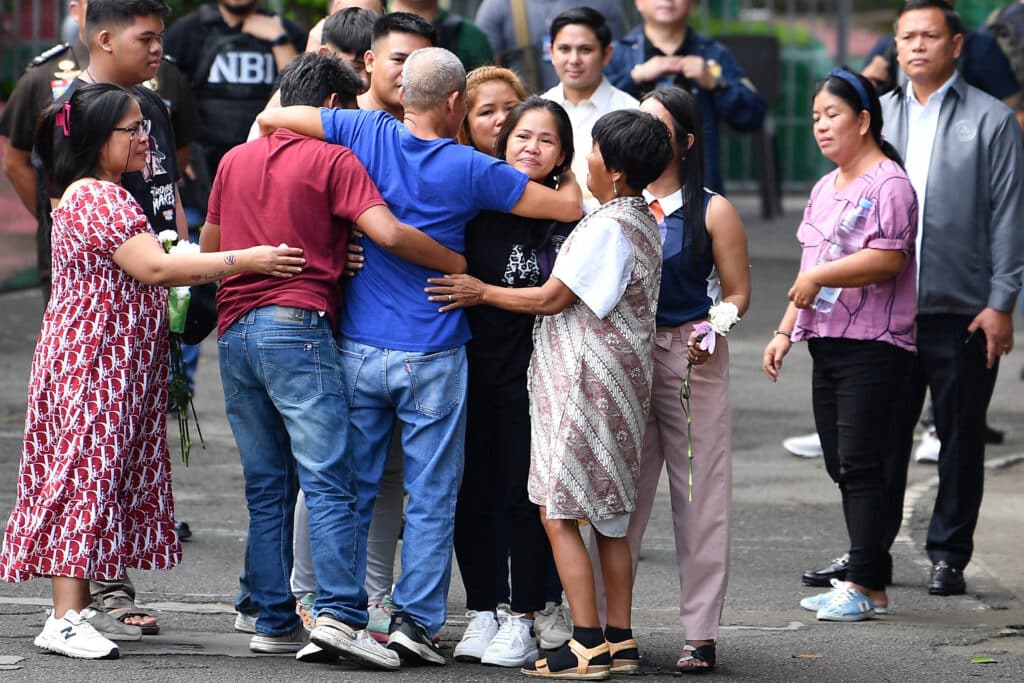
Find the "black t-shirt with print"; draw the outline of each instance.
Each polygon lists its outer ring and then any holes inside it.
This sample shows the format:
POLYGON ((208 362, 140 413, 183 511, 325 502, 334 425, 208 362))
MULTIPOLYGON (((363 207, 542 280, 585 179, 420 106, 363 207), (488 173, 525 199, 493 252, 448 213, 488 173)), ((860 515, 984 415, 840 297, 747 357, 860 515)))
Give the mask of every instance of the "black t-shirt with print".
MULTIPOLYGON (((172 126, 166 106, 161 98, 149 88, 139 85, 132 89, 139 101, 143 117, 151 122, 148 167, 142 171, 122 174, 121 183, 140 204, 154 231, 170 230, 177 231, 174 183, 180 176, 175 155, 176 145, 172 126)), ((67 101, 75 90, 88 84, 77 78, 58 101, 67 101)), ((61 131, 55 131, 55 135, 61 135, 61 131)))
MULTIPOLYGON (((484 211, 467 224, 465 250, 469 274, 489 284, 517 288, 539 286, 544 282, 536 251, 545 243, 553 222, 525 218, 498 212, 484 211)), ((516 313, 485 305, 467 308, 466 312, 472 335, 467 350, 471 382, 488 385, 504 384, 526 374, 533 348, 532 338, 535 315, 516 313)))

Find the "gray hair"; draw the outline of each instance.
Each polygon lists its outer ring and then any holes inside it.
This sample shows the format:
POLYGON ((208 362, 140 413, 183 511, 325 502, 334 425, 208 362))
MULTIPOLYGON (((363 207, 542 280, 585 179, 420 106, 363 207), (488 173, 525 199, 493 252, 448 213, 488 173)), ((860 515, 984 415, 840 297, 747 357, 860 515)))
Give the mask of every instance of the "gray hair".
POLYGON ((402 85, 405 107, 421 110, 435 109, 443 104, 451 92, 466 92, 466 73, 463 65, 457 56, 446 49, 435 47, 416 49, 405 61, 402 74, 403 81, 402 85))

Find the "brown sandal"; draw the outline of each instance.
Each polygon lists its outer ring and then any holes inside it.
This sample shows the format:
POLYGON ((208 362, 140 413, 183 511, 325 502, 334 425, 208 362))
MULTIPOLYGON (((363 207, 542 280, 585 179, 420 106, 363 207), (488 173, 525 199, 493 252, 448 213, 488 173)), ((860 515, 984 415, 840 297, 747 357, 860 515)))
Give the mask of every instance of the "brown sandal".
POLYGON ((637 641, 633 638, 617 642, 608 642, 610 654, 612 661, 610 671, 613 674, 631 674, 639 672, 639 657, 633 658, 617 658, 616 654, 621 651, 630 650, 635 650, 639 653, 639 647, 637 641))
POLYGON ((565 680, 605 680, 611 677, 610 665, 593 665, 589 662, 604 654, 610 654, 609 644, 605 642, 592 648, 585 648, 574 639, 568 641, 568 647, 577 659, 577 667, 552 672, 548 667, 547 658, 536 660, 534 669, 522 668, 520 673, 532 677, 565 680))

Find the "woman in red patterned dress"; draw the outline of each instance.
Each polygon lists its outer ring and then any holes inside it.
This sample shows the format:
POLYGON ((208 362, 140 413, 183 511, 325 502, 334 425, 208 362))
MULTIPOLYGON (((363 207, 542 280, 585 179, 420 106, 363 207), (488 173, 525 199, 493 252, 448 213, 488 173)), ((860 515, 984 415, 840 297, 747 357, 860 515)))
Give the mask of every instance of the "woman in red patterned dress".
POLYGON ((115 85, 97 84, 79 88, 66 105, 55 105, 45 112, 36 137, 52 195, 61 197, 53 212, 53 288, 32 362, 24 441, 15 506, 7 525, 0 560, 0 578, 13 582, 40 576, 51 577, 54 609, 34 644, 39 647, 77 658, 116 658, 119 648, 91 626, 89 579, 116 580, 127 568, 168 569, 180 562, 181 549, 175 533, 166 425, 168 346, 166 286, 197 284, 248 270, 290 278, 304 263, 299 249, 260 247, 237 252, 165 254, 140 206, 119 183, 122 173, 147 168, 149 126, 132 94, 115 85))

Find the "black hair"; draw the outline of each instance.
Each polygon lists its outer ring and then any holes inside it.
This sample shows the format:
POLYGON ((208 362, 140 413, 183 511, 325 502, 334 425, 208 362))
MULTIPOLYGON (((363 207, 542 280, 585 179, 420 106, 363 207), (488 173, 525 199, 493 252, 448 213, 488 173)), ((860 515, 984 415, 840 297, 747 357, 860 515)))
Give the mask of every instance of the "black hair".
POLYGON ((671 86, 657 89, 647 94, 641 101, 652 99, 659 103, 667 110, 673 121, 673 132, 677 148, 677 157, 670 161, 675 164, 683 197, 687 243, 691 246, 691 254, 696 259, 704 253, 708 245, 705 223, 704 200, 705 170, 702 121, 696 99, 687 91, 676 86, 671 86), (694 141, 690 148, 686 148, 688 135, 693 135, 694 141))
POLYGON ((96 174, 101 150, 135 98, 133 94, 117 85, 106 83, 83 85, 73 93, 66 103, 54 103, 42 112, 35 133, 35 147, 40 156, 50 197, 58 197, 76 180, 96 174))
POLYGON ((393 12, 377 19, 373 27, 371 40, 372 44, 393 32, 412 34, 426 38, 435 48, 438 44, 438 32, 432 24, 416 14, 405 12, 393 12))
POLYGON ((337 94, 343 104, 355 99, 357 94, 363 90, 363 83, 360 77, 346 64, 336 57, 314 53, 302 53, 284 68, 280 75, 281 106, 302 105, 320 107, 331 94, 337 94))
POLYGON ((377 14, 360 8, 350 7, 328 16, 322 28, 322 43, 340 51, 354 54, 361 60, 366 51, 370 49, 374 25, 377 20, 377 14))
POLYGON ((508 137, 526 112, 539 109, 549 112, 553 117, 558 135, 561 148, 561 152, 564 156, 562 163, 556 165, 545 180, 545 184, 553 187, 557 178, 572 164, 574 153, 574 147, 572 125, 570 118, 564 108, 556 102, 533 94, 515 106, 510 112, 495 141, 495 156, 500 159, 505 159, 508 137))
POLYGON ((852 110, 856 114, 862 111, 867 111, 870 119, 870 135, 884 154, 902 167, 904 162, 897 150, 888 142, 882 138, 883 116, 878 94, 871 81, 864 76, 844 67, 844 76, 851 76, 859 82, 868 100, 866 109, 862 101, 862 94, 849 82, 844 77, 832 75, 819 82, 812 93, 812 100, 823 90, 843 100, 852 110))
POLYGON ((550 39, 554 44, 557 34, 568 25, 584 25, 593 31, 603 49, 611 45, 612 37, 611 30, 604 15, 591 7, 582 6, 564 11, 553 20, 550 29, 550 39))
POLYGON ((96 28, 100 26, 118 25, 122 26, 131 24, 136 17, 146 17, 154 15, 166 18, 170 12, 168 5, 162 0, 90 0, 87 5, 86 16, 86 26, 87 32, 91 32, 96 28))
POLYGON ((965 34, 965 28, 959 15, 950 3, 945 0, 907 0, 899 9, 895 25, 898 25, 899 20, 906 12, 923 9, 937 9, 941 11, 946 25, 952 35, 965 34))
POLYGON ((660 176, 669 162, 671 155, 671 142, 668 129, 661 121, 649 114, 638 110, 617 110, 604 115, 593 125, 592 138, 599 149, 607 169, 623 171, 625 185, 640 191, 660 176))

